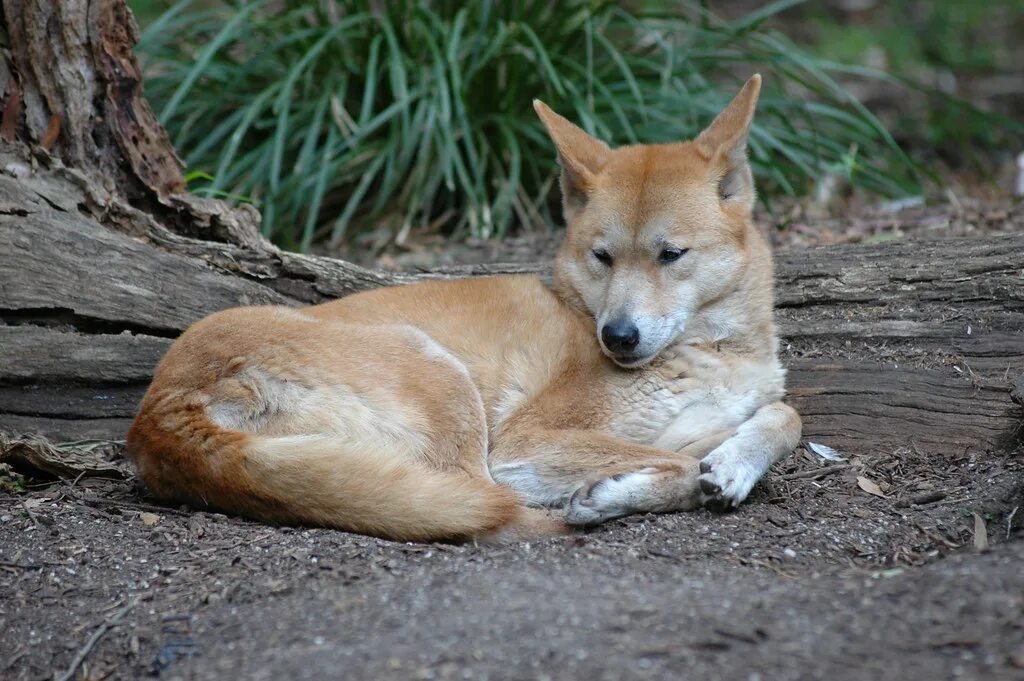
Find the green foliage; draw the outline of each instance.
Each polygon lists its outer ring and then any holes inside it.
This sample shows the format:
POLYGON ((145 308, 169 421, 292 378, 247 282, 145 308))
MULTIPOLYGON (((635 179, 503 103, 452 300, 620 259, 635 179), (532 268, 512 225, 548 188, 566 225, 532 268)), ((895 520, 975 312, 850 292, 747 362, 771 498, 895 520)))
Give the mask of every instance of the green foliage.
POLYGON ((0 464, 0 491, 10 494, 19 494, 25 492, 25 479, 23 475, 14 471, 8 464, 0 464))
POLYGON ((324 239, 335 245, 357 230, 383 226, 400 238, 415 226, 441 225, 455 236, 502 236, 516 223, 528 227, 553 222, 556 189, 553 151, 530 105, 538 97, 592 133, 617 144, 692 138, 724 106, 751 72, 762 72, 766 84, 751 140, 752 158, 764 192, 804 193, 821 173, 841 168, 855 185, 894 196, 919 192, 914 167, 881 124, 833 79, 849 68, 811 56, 762 23, 799 0, 778 0, 733 23, 720 20, 696 2, 673 5, 672 13, 630 13, 617 3, 578 0, 502 2, 323 0, 318 3, 284 0, 194 5, 184 0, 147 27, 139 47, 147 69, 147 95, 194 172, 196 191, 251 199, 264 213, 264 232, 286 247, 305 249, 324 239))
POLYGON ((806 6, 807 17, 816 29, 815 51, 844 63, 857 63, 871 47, 883 50, 892 72, 905 74, 923 66, 931 68, 946 68, 961 74, 981 73, 1005 66, 1012 55, 1011 45, 1002 40, 990 40, 993 26, 1012 29, 1024 19, 1024 0, 988 0, 982 3, 964 2, 960 0, 888 0, 876 3, 871 21, 852 25, 850 21, 837 22, 823 5, 811 4, 806 6))
MULTIPOLYGON (((822 4, 809 4, 804 7, 806 23, 814 35, 812 50, 822 57, 846 64, 883 61, 888 72, 901 81, 922 81, 925 74, 946 75, 948 80, 964 81, 998 73, 1012 73, 1018 69, 1017 43, 1013 40, 1024 28, 1024 0, 987 0, 983 2, 965 2, 961 0, 889 0, 876 3, 859 23, 839 19, 822 4)), ((891 124, 901 131, 900 139, 919 146, 949 148, 954 145, 967 157, 977 148, 999 150, 1019 140, 1024 128, 1020 121, 1003 118, 935 89, 917 87, 930 100, 917 111, 909 112, 891 124)))

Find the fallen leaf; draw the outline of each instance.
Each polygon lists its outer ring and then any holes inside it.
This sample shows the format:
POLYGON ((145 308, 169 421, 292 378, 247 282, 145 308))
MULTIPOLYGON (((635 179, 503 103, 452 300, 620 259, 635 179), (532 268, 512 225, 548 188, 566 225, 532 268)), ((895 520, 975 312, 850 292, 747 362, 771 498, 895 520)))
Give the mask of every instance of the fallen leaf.
POLYGON ((986 551, 989 547, 987 532, 987 526, 983 517, 976 512, 973 512, 974 520, 974 548, 978 551, 986 551))
POLYGON ((867 478, 862 476, 858 476, 857 479, 858 486, 864 491, 872 495, 882 498, 886 498, 886 495, 876 483, 867 478))
POLYGON ((157 514, 146 512, 142 512, 139 516, 145 526, 152 526, 156 524, 160 521, 161 517, 157 514))
POLYGON ((35 498, 25 499, 22 503, 25 508, 30 510, 38 507, 51 500, 49 497, 39 497, 35 498))

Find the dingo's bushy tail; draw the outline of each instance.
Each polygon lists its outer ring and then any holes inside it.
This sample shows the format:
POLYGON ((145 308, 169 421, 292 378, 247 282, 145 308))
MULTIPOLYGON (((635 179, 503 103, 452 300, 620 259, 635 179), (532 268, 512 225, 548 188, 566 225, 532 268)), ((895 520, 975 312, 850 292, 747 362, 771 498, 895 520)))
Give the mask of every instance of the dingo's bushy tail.
POLYGON ((565 524, 520 505, 515 492, 486 478, 428 468, 403 451, 388 451, 387 443, 353 443, 340 436, 318 435, 267 437, 221 428, 201 408, 180 413, 174 428, 162 428, 141 414, 128 433, 128 446, 142 477, 157 496, 238 513, 272 522, 319 525, 404 541, 523 538, 565 533, 565 524))
POLYGON ((481 536, 494 531, 516 519, 518 503, 513 491, 485 479, 431 470, 399 453, 384 452, 379 445, 353 444, 322 435, 278 438, 253 438, 246 450, 248 472, 258 485, 294 506, 295 520, 400 540, 423 541, 481 536))

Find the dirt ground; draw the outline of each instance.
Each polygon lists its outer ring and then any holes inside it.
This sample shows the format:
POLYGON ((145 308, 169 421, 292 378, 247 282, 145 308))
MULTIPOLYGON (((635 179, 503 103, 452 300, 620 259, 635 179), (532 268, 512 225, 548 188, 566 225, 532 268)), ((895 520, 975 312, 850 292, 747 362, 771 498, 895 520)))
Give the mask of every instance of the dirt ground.
MULTIPOLYGON (((739 681, 893 679, 1024 679, 1024 450, 929 456, 912 447, 825 460, 807 443, 777 465, 738 511, 726 514, 706 512, 633 517, 567 538, 500 546, 402 544, 320 529, 270 527, 216 514, 156 506, 131 478, 44 479, 41 475, 0 479, 0 679, 474 679, 735 679, 739 681)), ((825 238, 840 241, 898 238, 904 233, 971 233, 986 229, 992 206, 937 224, 928 209, 838 222, 825 238)), ((459 260, 533 259, 552 250, 553 237, 530 237, 493 251, 489 245, 466 248, 459 260)), ((778 229, 782 247, 799 248, 803 239, 798 215, 778 229)), ((399 266, 417 264, 395 254, 399 266)))
POLYGON ((327 530, 268 527, 215 514, 151 506, 133 482, 98 479, 30 483, 26 493, 0 497, 0 679, 59 679, 98 631, 102 633, 72 678, 259 679, 833 679, 1024 679, 1024 460, 1015 455, 970 455, 937 462, 906 450, 864 461, 831 462, 803 449, 779 464, 738 511, 721 516, 707 512, 631 518, 571 537, 506 546, 406 545, 327 530), (858 477, 875 482, 884 499, 860 488, 858 477))

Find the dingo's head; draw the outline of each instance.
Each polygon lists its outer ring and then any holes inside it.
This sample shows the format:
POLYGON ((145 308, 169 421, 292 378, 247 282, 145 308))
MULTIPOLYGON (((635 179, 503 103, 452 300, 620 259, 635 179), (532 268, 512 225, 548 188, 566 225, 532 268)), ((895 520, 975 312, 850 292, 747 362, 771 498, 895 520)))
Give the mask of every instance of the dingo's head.
POLYGON ((611 149, 538 101, 533 102, 558 151, 567 235, 555 264, 555 286, 569 303, 586 310, 595 317, 602 350, 621 367, 643 366, 679 338, 687 328, 699 326, 701 336, 715 336, 717 319, 696 320, 702 311, 734 292, 747 264, 752 237, 751 214, 756 194, 746 155, 746 140, 760 90, 761 77, 755 74, 723 112, 693 141, 672 144, 636 145, 611 149))

